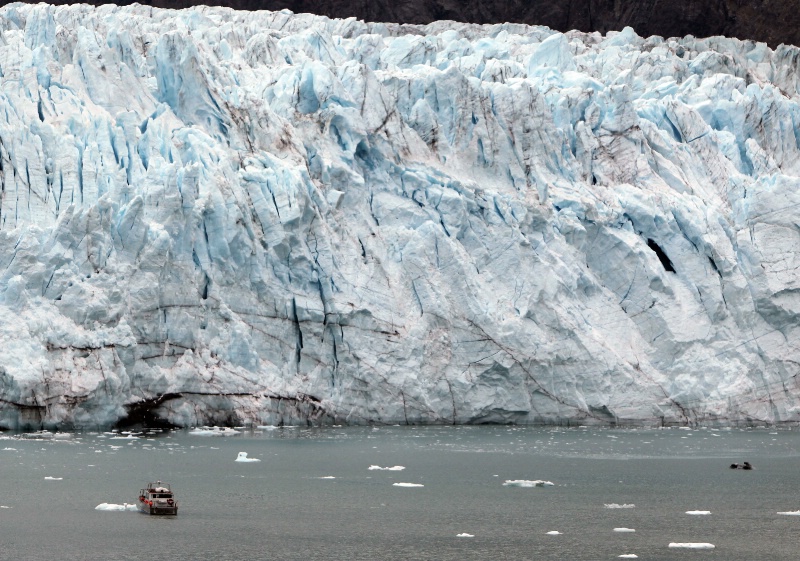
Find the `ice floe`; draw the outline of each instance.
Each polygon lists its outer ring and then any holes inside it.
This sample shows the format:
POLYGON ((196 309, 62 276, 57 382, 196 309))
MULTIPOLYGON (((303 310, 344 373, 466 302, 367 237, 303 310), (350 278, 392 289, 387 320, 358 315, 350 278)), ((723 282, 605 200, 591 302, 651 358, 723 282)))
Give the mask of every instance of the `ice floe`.
POLYGON ((638 558, 638 556, 634 554, 623 554, 618 556, 620 558, 638 558))
POLYGON ((457 537, 464 537, 469 538, 474 537, 474 535, 467 533, 461 533, 456 536, 457 537))
POLYGON ((95 507, 95 510, 106 511, 136 511, 137 509, 136 505, 127 503, 120 504, 108 503, 101 503, 95 507))
POLYGON ((187 433, 193 436, 231 436, 235 435, 240 434, 240 431, 227 427, 204 427, 200 428, 196 428, 192 430, 187 433))
POLYGON ((685 511, 687 515, 710 515, 712 511, 702 510, 693 510, 689 511, 685 511))
POLYGON ((613 530, 614 532, 627 533, 632 533, 636 531, 635 529, 621 527, 619 528, 614 528, 613 530))
POLYGON ((58 477, 46 476, 45 475, 44 480, 59 481, 63 480, 63 477, 58 477))
POLYGON ((716 545, 709 543, 676 543, 674 542, 669 544, 669 548, 695 549, 714 549, 716 545))
POLYGON ((399 487, 412 488, 420 487, 424 487, 424 485, 422 484, 400 482, 399 482, 397 483, 393 483, 393 486, 399 487))
POLYGON ((609 504, 604 504, 604 507, 610 509, 628 509, 635 508, 635 504, 622 504, 613 503, 609 504))
POLYGON ((238 462, 246 463, 255 462, 259 462, 262 460, 254 458, 249 458, 247 454, 247 452, 239 452, 235 461, 238 462))
POLYGON ((548 535, 561 535, 561 532, 557 531, 549 531, 545 533, 548 535))
POLYGON ((406 469, 405 466, 396 465, 396 466, 387 467, 383 467, 376 465, 370 465, 367 470, 372 470, 395 471, 401 471, 405 469, 406 469))
POLYGON ((791 511, 777 512, 778 515, 795 516, 800 516, 800 510, 796 511, 791 511))
POLYGON ((528 488, 537 487, 554 486, 553 482, 542 480, 506 480, 503 484, 503 486, 518 487, 528 488))

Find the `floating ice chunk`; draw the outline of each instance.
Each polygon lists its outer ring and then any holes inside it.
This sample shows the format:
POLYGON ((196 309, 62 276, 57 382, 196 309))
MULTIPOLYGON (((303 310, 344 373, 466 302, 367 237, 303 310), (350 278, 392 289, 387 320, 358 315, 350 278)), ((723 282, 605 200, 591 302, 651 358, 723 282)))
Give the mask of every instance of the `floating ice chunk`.
POLYGON ((370 465, 367 470, 374 470, 397 471, 401 471, 405 469, 405 466, 399 466, 399 465, 388 467, 383 467, 376 465, 370 465))
POLYGON ((623 554, 618 556, 620 558, 638 558, 638 556, 634 554, 623 554))
POLYGON ((109 439, 113 440, 130 440, 139 439, 139 437, 131 434, 128 434, 124 436, 114 436, 109 439))
POLYGON ((235 461, 238 462, 258 462, 262 461, 260 459, 252 458, 248 458, 247 456, 247 452, 239 452, 237 457, 235 461))
POLYGON ((503 486, 520 487, 529 488, 533 487, 537 487, 554 486, 553 482, 542 480, 506 480, 503 484, 503 486))
POLYGON ((549 531, 545 534, 550 535, 561 535, 561 532, 557 531, 549 531))
POLYGON ((2 450, 6 451, 14 451, 18 450, 15 448, 7 447, 2 450))
POLYGON ((697 549, 713 549, 716 547, 710 543, 673 543, 675 542, 669 544, 669 548, 674 548, 697 549))
POLYGON ((422 484, 410 483, 399 482, 397 483, 393 483, 393 486, 409 488, 420 487, 424 487, 424 485, 422 484))
POLYGON ((8 509, 13 508, 8 506, 3 505, 0 505, 0 509, 8 509))
POLYGON ((635 504, 622 504, 613 503, 609 504, 604 504, 604 507, 610 509, 624 509, 635 508, 635 504))
POLYGON ((259 425, 255 428, 262 430, 275 430, 279 428, 281 428, 280 427, 273 425, 259 425))
POLYGON ((319 479, 324 479, 326 480, 335 479, 335 476, 323 476, 318 478, 319 479))
POLYGON ((710 515, 712 511, 700 510, 694 510, 692 511, 686 511, 686 514, 691 515, 710 515))
POLYGON ((634 529, 621 527, 619 528, 614 528, 613 531, 616 532, 626 533, 631 533, 637 531, 634 529))
POLYGON ((205 427, 201 428, 196 428, 190 431, 189 434, 195 436, 230 436, 240 434, 240 431, 231 428, 225 427, 205 427))
POLYGON ((470 538, 475 536, 474 535, 467 533, 460 533, 459 535, 458 533, 456 537, 466 537, 470 538))
POLYGON ((47 480, 58 481, 63 480, 63 477, 59 477, 45 476, 44 479, 47 480))
POLYGON ((136 505, 127 503, 120 504, 106 503, 101 503, 95 507, 95 510, 108 511, 136 511, 137 509, 136 505))
POLYGON ((800 510, 796 511, 791 511, 777 512, 778 515, 797 516, 800 516, 800 510))

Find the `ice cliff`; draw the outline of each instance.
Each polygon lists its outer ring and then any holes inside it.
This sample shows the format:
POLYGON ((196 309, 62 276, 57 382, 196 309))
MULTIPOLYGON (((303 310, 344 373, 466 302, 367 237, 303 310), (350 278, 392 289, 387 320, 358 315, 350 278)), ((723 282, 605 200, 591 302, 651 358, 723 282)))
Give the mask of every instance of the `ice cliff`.
POLYGON ((247 13, 212 7, 184 10, 11 4, 0 9, 0 426, 81 427, 139 422, 187 425, 210 423, 625 422, 800 421, 800 189, 800 49, 722 38, 644 39, 629 29, 605 36, 507 24, 480 26, 442 22, 421 26, 375 24, 280 12, 247 13))

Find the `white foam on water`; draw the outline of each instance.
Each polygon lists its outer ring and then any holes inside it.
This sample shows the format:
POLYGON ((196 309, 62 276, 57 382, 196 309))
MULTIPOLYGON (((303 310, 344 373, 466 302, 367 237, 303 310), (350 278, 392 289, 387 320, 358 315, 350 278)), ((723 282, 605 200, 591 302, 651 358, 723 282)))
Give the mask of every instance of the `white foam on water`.
POLYGON ((703 549, 703 550, 715 548, 714 544, 708 543, 676 543, 674 542, 669 544, 669 548, 697 549, 703 549))
POLYGON ((254 462, 258 462, 262 461, 260 459, 252 458, 248 458, 247 456, 247 452, 239 452, 236 459, 234 460, 237 462, 247 463, 254 462))
POLYGON ((550 486, 554 486, 553 482, 542 480, 506 480, 503 484, 503 486, 520 487, 524 488, 541 487, 550 486))
POLYGON ((47 480, 58 481, 63 480, 63 477, 57 477, 45 476, 44 479, 47 480))
POLYGON ((399 466, 399 465, 388 467, 383 467, 376 465, 370 465, 367 470, 373 470, 396 471, 401 471, 407 468, 404 467, 406 466, 399 466))
POLYGON ((409 488, 422 487, 425 485, 421 484, 411 483, 397 482, 399 483, 393 483, 393 486, 409 488))
POLYGON ((561 535, 561 532, 557 531, 549 531, 545 533, 548 535, 561 535))
POLYGON ((335 476, 323 476, 318 478, 319 479, 323 479, 328 480, 335 479, 335 476))
POLYGON ((796 511, 791 511, 777 512, 778 515, 795 516, 800 516, 800 510, 796 511))
POLYGON ((635 529, 620 527, 622 528, 614 528, 613 531, 616 532, 626 533, 627 532, 629 533, 637 531, 635 529))
POLYGON ((613 503, 609 504, 604 504, 604 507, 610 509, 624 509, 635 508, 635 504, 622 504, 613 503))
POLYGON ((686 514, 691 515, 710 515, 712 511, 700 510, 694 510, 692 511, 686 511, 686 514))
POLYGON ((95 507, 95 510, 106 511, 136 511, 137 509, 136 505, 127 503, 120 504, 106 503, 101 503, 95 507))
POLYGON ((466 537, 470 538, 475 536, 474 535, 467 533, 460 533, 459 535, 458 533, 456 537, 466 537))

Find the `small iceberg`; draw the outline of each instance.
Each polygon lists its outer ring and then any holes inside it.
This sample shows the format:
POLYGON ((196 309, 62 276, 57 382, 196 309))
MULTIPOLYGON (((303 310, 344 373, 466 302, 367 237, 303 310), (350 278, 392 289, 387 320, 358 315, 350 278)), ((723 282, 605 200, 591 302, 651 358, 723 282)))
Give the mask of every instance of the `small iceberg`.
POLYGON ((3 448, 3 451, 15 451, 18 449, 10 447, 5 447, 7 448, 3 448))
POLYGON ((8 506, 3 505, 0 505, 0 509, 8 509, 13 508, 8 506))
POLYGON ((620 558, 638 558, 638 556, 634 554, 623 554, 618 556, 620 558))
POLYGON ((609 504, 604 504, 604 507, 610 509, 626 509, 635 508, 635 504, 620 504, 613 503, 609 504))
POLYGON ((542 480, 506 480, 503 484, 503 486, 520 487, 524 488, 541 487, 550 486, 554 486, 553 482, 542 480))
POLYGON ((545 533, 548 535, 561 535, 561 532, 557 531, 549 531, 545 533))
POLYGON ((424 487, 424 485, 422 484, 410 483, 399 482, 397 483, 393 483, 393 486, 409 488, 424 487))
POLYGON ((708 543, 673 543, 675 542, 669 544, 669 548, 697 549, 707 550, 715 548, 714 544, 708 543))
POLYGON ((240 431, 235 430, 231 428, 225 427, 204 427, 200 428, 196 428, 192 430, 187 434, 197 436, 230 436, 240 434, 240 431))
POLYGON ((396 471, 401 471, 405 469, 405 466, 396 465, 396 466, 387 467, 383 467, 376 465, 370 465, 367 470, 373 470, 396 471))
POLYGON ((614 528, 613 531, 615 532, 628 533, 632 533, 636 531, 635 529, 621 527, 619 528, 614 528))
POLYGON ((463 537, 470 538, 474 537, 474 535, 467 533, 461 533, 456 536, 457 537, 463 537))
POLYGON ((248 458, 247 453, 248 452, 239 452, 237 457, 235 461, 238 462, 244 462, 242 463, 251 462, 258 462, 262 461, 260 459, 252 458, 248 458))
POLYGON ((106 503, 101 503, 95 507, 95 510, 106 511, 136 511, 137 509, 136 505, 127 503, 120 504, 106 503))
POLYGON ((800 516, 800 510, 796 511, 791 511, 777 512, 778 515, 795 516, 800 516))
POLYGON ((695 510, 691 511, 686 511, 687 516, 688 515, 710 515, 712 511, 700 510, 695 510))
POLYGON ((63 480, 63 477, 56 477, 46 476, 45 475, 44 480, 59 481, 63 480))

